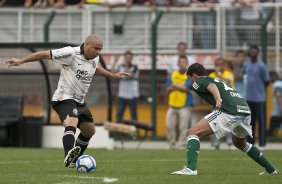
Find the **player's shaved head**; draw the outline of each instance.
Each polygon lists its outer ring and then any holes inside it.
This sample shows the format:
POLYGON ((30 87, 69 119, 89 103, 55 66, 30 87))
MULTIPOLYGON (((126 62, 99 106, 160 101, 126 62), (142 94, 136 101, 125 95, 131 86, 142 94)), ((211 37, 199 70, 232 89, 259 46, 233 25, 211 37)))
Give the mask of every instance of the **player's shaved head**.
POLYGON ((87 36, 84 43, 84 55, 87 60, 92 59, 93 59, 99 55, 101 50, 102 50, 103 46, 103 43, 101 39, 97 36, 93 34, 92 34, 88 36, 87 36))
POLYGON ((95 43, 102 44, 103 46, 103 43, 101 39, 97 36, 93 34, 92 34, 88 36, 87 36, 85 40, 85 43, 89 44, 94 42, 95 43))

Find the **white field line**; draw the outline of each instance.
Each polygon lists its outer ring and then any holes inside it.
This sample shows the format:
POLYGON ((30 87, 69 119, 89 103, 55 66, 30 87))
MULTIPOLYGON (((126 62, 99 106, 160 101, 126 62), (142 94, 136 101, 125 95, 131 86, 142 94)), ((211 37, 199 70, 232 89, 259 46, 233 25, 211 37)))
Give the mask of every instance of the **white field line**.
MULTIPOLYGON (((93 179, 100 180, 105 183, 111 183, 119 181, 119 179, 117 178, 101 177, 91 176, 82 176, 66 175, 58 175, 58 176, 70 178, 86 179, 93 179)), ((59 183, 62 184, 68 184, 66 183, 59 183)))

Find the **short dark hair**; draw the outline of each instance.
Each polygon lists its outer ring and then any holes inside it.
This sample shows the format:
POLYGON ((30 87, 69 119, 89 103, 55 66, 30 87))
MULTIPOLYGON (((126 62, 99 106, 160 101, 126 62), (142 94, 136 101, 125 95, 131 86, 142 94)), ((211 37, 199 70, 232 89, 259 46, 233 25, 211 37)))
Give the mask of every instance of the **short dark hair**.
POLYGON ((206 75, 206 71, 203 65, 202 65, 198 63, 193 63, 195 64, 190 65, 186 73, 188 76, 192 76, 193 73, 199 76, 204 76, 206 75))
POLYGON ((251 50, 252 49, 258 50, 256 51, 259 52, 259 48, 258 45, 250 45, 249 49, 251 50))
POLYGON ((187 62, 188 64, 188 58, 185 56, 179 56, 178 61, 179 63, 180 59, 185 59, 187 62))
POLYGON ((246 55, 246 52, 243 50, 237 50, 236 52, 236 56, 238 56, 240 54, 246 55))
POLYGON ((183 46, 187 47, 187 43, 185 42, 180 42, 177 44, 177 48, 182 45, 185 45, 183 46))
POLYGON ((129 55, 133 56, 133 53, 129 50, 128 50, 123 54, 125 55, 129 55))

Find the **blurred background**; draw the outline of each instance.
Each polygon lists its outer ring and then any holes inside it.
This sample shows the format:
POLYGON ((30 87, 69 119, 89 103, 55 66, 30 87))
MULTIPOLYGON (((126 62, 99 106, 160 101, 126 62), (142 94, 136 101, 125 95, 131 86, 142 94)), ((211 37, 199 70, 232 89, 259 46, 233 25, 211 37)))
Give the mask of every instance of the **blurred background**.
MULTIPOLYGON (((215 70, 214 62, 221 57, 225 63, 224 67, 232 73, 236 82, 236 77, 239 71, 235 69, 238 65, 238 51, 243 51, 245 57, 242 62, 248 61, 249 45, 256 45, 260 48, 259 57, 266 65, 272 82, 266 88, 266 134, 269 141, 282 142, 282 109, 280 105, 280 90, 282 86, 276 85, 278 90, 274 90, 274 82, 280 80, 281 69, 282 23, 282 2, 247 0, 224 0, 220 1, 207 0, 84 0, 0 0, 0 96, 2 96, 1 118, 0 129, 1 144, 5 146, 16 146, 29 145, 29 140, 27 136, 36 132, 41 136, 42 127, 61 124, 57 115, 50 107, 50 98, 56 89, 59 76, 60 66, 50 60, 25 64, 16 68, 6 68, 5 63, 6 59, 13 57, 21 57, 35 51, 54 49, 70 45, 77 46, 82 44, 87 35, 92 33, 101 37, 104 42, 104 47, 101 54, 102 62, 108 70, 115 71, 124 61, 124 53, 130 49, 132 56, 132 64, 138 67, 139 72, 135 79, 138 83, 137 110, 137 119, 131 117, 129 108, 125 110, 123 120, 133 120, 152 127, 146 135, 143 129, 138 130, 138 135, 147 139, 158 139, 165 140, 167 135, 166 116, 169 107, 168 102, 167 81, 173 71, 178 69, 173 66, 180 54, 187 56, 189 64, 196 62, 203 64, 207 69, 209 73, 215 70), (18 120, 27 124, 21 134, 26 137, 25 143, 19 141, 19 133, 12 132, 18 128, 7 128, 9 123, 5 119, 9 111, 13 111, 12 117, 22 117, 18 120), (18 114, 13 110, 14 106, 8 109, 9 97, 20 97, 16 103, 20 109, 18 114)), ((99 76, 95 76, 87 95, 86 100, 97 124, 107 121, 117 122, 117 110, 119 95, 119 81, 109 80, 99 76)), ((193 124, 210 112, 212 108, 192 93, 193 97, 192 113, 187 121, 193 124)), ((245 85, 243 73, 238 81, 245 85)), ((39 141, 30 146, 42 146, 39 137, 39 141)))

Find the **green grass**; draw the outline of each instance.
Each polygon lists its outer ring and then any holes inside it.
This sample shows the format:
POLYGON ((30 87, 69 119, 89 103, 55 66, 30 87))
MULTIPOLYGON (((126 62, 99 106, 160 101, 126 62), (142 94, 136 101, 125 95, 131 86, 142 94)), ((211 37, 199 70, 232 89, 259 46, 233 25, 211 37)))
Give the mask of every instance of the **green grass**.
MULTIPOLYGON (((79 173, 74 169, 64 168, 62 155, 64 150, 58 149, 34 149, 0 148, 0 183, 18 183, 39 184, 43 183, 54 184, 80 184, 103 183, 103 177, 116 178, 119 180, 113 183, 132 184, 176 184, 180 183, 191 184, 232 184, 261 184, 259 183, 275 184, 282 183, 282 175, 270 176, 258 176, 257 174, 264 169, 262 168, 240 151, 212 151, 204 150, 200 152, 198 163, 198 176, 176 176, 170 175, 171 172, 182 168, 186 161, 186 156, 184 151, 172 150, 174 151, 164 150, 89 150, 85 153, 92 155, 96 159, 97 165, 97 170, 93 173, 79 173)), ((265 154, 276 167, 282 169, 282 151, 265 151, 265 154)))

